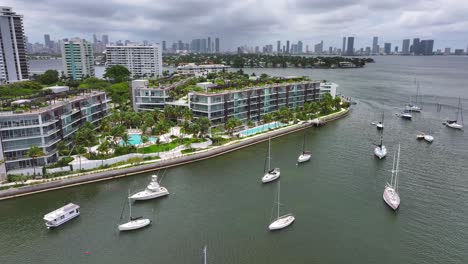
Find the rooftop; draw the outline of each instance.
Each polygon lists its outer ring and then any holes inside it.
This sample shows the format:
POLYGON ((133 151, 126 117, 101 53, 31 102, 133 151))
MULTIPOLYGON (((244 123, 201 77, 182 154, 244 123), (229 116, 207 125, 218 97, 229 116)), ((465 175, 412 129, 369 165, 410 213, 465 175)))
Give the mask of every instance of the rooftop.
POLYGON ((73 210, 79 209, 81 207, 77 205, 72 203, 70 203, 66 205, 49 213, 44 216, 44 220, 51 221, 52 221, 65 214, 73 210))

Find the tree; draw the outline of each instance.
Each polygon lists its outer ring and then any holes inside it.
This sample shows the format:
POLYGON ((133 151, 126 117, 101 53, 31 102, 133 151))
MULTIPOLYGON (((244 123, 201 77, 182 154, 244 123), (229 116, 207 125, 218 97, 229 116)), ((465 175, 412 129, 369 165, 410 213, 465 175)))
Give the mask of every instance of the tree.
POLYGON ((130 137, 128 133, 124 133, 121 138, 124 146, 128 146, 130 142, 130 137))
POLYGON ((105 72, 103 76, 103 77, 111 80, 116 83, 124 82, 128 81, 131 74, 131 73, 125 66, 121 65, 115 65, 110 67, 106 68, 105 72))
POLYGON ((101 155, 102 154, 107 155, 110 149, 110 145, 108 141, 106 140, 104 140, 98 147, 97 149, 101 155))
POLYGON ((207 134, 209 129, 211 126, 211 121, 206 117, 203 117, 196 119, 195 122, 199 127, 199 131, 202 135, 206 135, 207 134))
POLYGON ((273 121, 273 116, 270 112, 269 114, 266 114, 262 116, 262 119, 264 123, 269 123, 273 121))
POLYGON ((32 160, 33 170, 34 171, 33 174, 35 177, 36 173, 36 169, 35 171, 37 164, 37 158, 41 157, 45 155, 43 151, 43 150, 36 146, 32 146, 27 152, 28 158, 29 156, 32 160))
POLYGON ((44 74, 38 76, 38 81, 42 84, 46 85, 50 85, 58 82, 59 80, 59 72, 55 70, 48 70, 44 72, 44 74))
POLYGON ((107 88, 106 87, 106 91, 109 95, 114 103, 119 105, 120 106, 124 105, 131 97, 129 86, 130 85, 126 82, 119 82, 121 83, 117 83, 113 84, 107 88))
POLYGON ((69 150, 67 144, 66 145, 65 141, 60 141, 57 145, 57 150, 60 156, 67 156, 69 154, 69 150))
POLYGON ((242 125, 242 121, 237 118, 233 117, 234 118, 231 118, 226 122, 225 127, 228 131, 229 134, 232 135, 233 129, 241 125, 242 125))

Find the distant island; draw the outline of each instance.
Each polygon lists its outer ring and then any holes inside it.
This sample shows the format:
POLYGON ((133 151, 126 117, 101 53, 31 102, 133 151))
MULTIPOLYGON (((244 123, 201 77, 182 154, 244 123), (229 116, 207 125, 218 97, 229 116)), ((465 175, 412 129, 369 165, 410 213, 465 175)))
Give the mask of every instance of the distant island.
POLYGON ((165 54, 163 57, 163 63, 167 66, 173 66, 175 67, 189 63, 202 64, 222 64, 236 68, 323 68, 327 69, 342 68, 359 68, 364 67, 366 63, 372 63, 375 61, 371 58, 339 57, 341 56, 330 57, 316 56, 317 57, 307 56, 277 55, 251 54, 188 54, 184 55, 174 54, 165 54))

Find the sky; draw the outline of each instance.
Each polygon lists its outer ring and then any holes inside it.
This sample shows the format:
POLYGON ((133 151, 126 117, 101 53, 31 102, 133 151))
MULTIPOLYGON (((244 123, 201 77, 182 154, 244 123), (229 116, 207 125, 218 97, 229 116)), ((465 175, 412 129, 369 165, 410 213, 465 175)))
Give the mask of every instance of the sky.
POLYGON ((301 40, 313 50, 313 45, 323 40, 325 49, 331 46, 341 48, 342 36, 355 36, 355 48, 372 46, 372 36, 379 36, 379 45, 388 42, 401 47, 403 38, 435 39, 435 48, 468 48, 468 0, 281 0, 238 0, 232 1, 218 0, 86 0, 2 0, 1 5, 12 7, 15 12, 24 16, 25 32, 31 42, 44 42, 43 34, 50 34, 53 40, 75 37, 81 37, 92 41, 92 35, 109 34, 110 41, 123 40, 160 42, 165 39, 168 44, 182 40, 189 43, 192 38, 220 37, 222 50, 234 50, 236 46, 247 45, 251 46, 273 44, 276 50, 276 40, 284 42, 288 39, 294 43, 301 40))

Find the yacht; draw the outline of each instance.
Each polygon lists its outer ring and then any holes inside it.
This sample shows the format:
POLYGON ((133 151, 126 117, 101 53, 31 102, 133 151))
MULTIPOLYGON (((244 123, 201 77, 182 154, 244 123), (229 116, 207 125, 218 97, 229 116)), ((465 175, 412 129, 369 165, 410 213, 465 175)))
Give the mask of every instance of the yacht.
POLYGON ((141 217, 142 216, 137 217, 133 217, 132 214, 132 208, 131 201, 132 200, 128 199, 129 205, 129 221, 118 226, 119 231, 129 231, 139 229, 147 226, 151 224, 151 220, 141 217))
POLYGON ((279 168, 275 168, 271 169, 271 138, 269 138, 268 145, 268 155, 267 160, 268 166, 266 171, 263 177, 262 178, 262 182, 264 183, 268 183, 277 180, 280 176, 280 170, 279 168))
POLYGON ((80 215, 80 206, 77 205, 72 203, 70 203, 66 205, 47 214, 44 217, 46 227, 49 228, 57 227, 74 218, 80 215))
POLYGON ((383 145, 383 132, 381 133, 380 144, 376 145, 374 152, 375 156, 376 156, 380 159, 384 158, 387 154, 387 151, 386 146, 383 145))
POLYGON ((456 114, 456 118, 453 120, 447 120, 444 124, 448 127, 455 129, 463 129, 463 111, 461 102, 461 98, 459 96, 459 101, 458 108, 456 114), (459 118, 460 116, 460 120, 459 118))
POLYGON ((404 119, 411 120, 412 118, 411 112, 407 110, 403 110, 399 115, 400 117, 404 119))
POLYGON ((298 163, 300 163, 305 162, 310 160, 311 156, 311 152, 306 150, 305 149, 305 142, 306 132, 304 129, 304 136, 302 148, 302 151, 298 158, 298 163))
POLYGON ((426 134, 424 136, 424 140, 430 143, 434 141, 434 137, 432 135, 426 134))
POLYGON ((392 168, 392 174, 391 179, 389 184, 387 181, 383 194, 383 198, 387 205, 393 209, 394 210, 398 209, 398 208, 400 204, 400 197, 398 191, 398 178, 399 166, 400 150, 400 146, 399 144, 397 155, 395 152, 394 156, 392 168))
POLYGON ((295 221, 295 218, 293 214, 288 214, 281 216, 280 215, 280 182, 278 182, 278 193, 277 212, 277 216, 275 220, 269 225, 269 229, 270 231, 283 229, 291 224, 295 221))
POLYGON ((158 182, 158 176, 154 174, 151 178, 151 181, 145 190, 138 192, 134 194, 129 197, 130 200, 147 200, 156 198, 168 195, 169 194, 168 190, 164 187, 160 186, 158 182))

